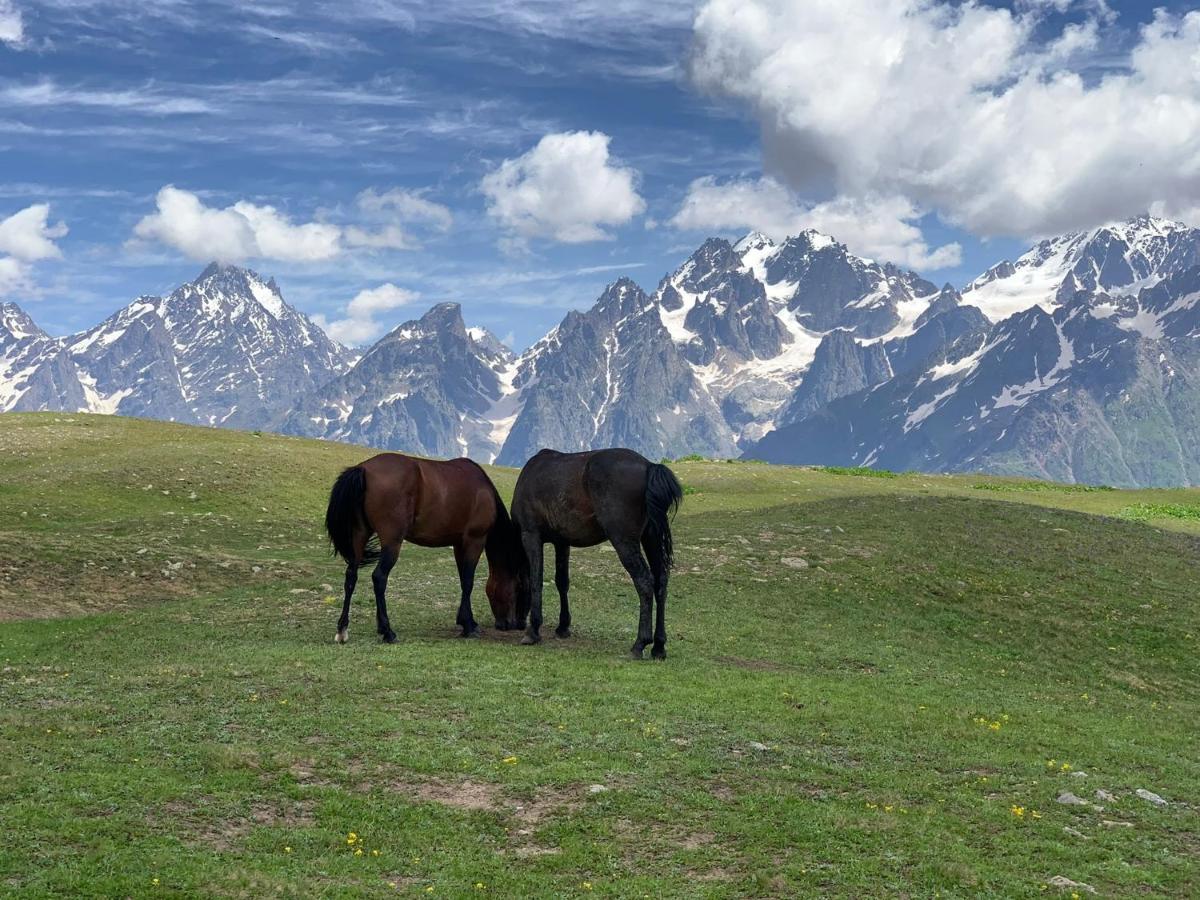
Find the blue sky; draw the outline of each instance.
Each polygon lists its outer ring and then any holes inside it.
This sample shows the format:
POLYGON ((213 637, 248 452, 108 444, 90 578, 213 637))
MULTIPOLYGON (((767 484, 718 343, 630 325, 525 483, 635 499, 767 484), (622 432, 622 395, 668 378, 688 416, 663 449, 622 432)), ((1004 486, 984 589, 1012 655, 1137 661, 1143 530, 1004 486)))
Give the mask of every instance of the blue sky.
MULTIPOLYGON (((289 301, 362 341, 443 300, 460 301, 467 318, 524 347, 623 273, 650 289, 709 233, 735 237, 753 224, 779 233, 795 223, 821 225, 862 253, 908 263, 936 282, 961 283, 1061 226, 1083 227, 1166 203, 1165 212, 1188 217, 1200 202, 1195 181, 1126 176, 1129 160, 1148 152, 1127 136, 1103 130, 1090 138, 1101 150, 1084 165, 1051 126, 1070 92, 1009 90, 1015 84, 1078 75, 1088 103, 1104 110, 1103 79, 1147 67, 1108 92, 1121 110, 1164 93, 1190 111, 1198 74, 1149 71, 1150 63, 1192 43, 1190 3, 1164 3, 1159 35, 1140 31, 1156 16, 1146 4, 1036 0, 1005 4, 911 4, 902 22, 910 60, 923 50, 945 54, 946 79, 978 82, 972 92, 929 99, 937 69, 914 63, 881 74, 874 66, 898 27, 873 33, 872 0, 840 3, 511 0, 426 2, 133 2, 129 0, 0 0, 0 221, 34 205, 50 205, 38 236, 57 250, 16 250, 5 292, 53 334, 89 327, 140 294, 165 292, 198 274, 207 256, 222 256, 276 277, 289 301), (995 147, 1031 145, 1030 180, 993 146, 969 152, 975 134, 1000 121, 995 147), (746 11, 799 24, 806 31, 752 28, 746 11), (848 47, 819 65, 803 41, 822 34, 822 47, 848 47), (995 46, 1008 46, 1003 57, 981 73, 975 61, 995 46), (953 152, 912 134, 944 131, 953 152), (826 109, 822 103, 848 83, 855 88, 826 109), (998 113, 980 94, 1012 101, 998 113)), ((1186 171, 1190 133, 1150 160, 1159 170, 1186 171)))

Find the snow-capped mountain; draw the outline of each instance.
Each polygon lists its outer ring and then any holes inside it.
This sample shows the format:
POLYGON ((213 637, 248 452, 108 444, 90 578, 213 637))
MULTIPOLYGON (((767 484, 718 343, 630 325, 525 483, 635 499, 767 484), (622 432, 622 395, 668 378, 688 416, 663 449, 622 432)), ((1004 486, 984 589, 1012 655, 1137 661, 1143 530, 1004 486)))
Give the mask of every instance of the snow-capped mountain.
POLYGON ((1110 224, 1087 232, 1077 232, 1040 242, 1014 263, 1003 260, 965 288, 963 301, 979 307, 994 322, 1038 304, 1048 312, 1069 301, 1080 291, 1102 291, 1113 297, 1133 295, 1171 275, 1200 264, 1200 230, 1146 214, 1126 222, 1110 224))
POLYGON ((0 412, 15 411, 35 411, 85 408, 86 397, 68 356, 63 352, 61 343, 47 335, 16 303, 0 302, 0 412))
POLYGON ((514 354, 484 328, 466 328, 459 304, 444 303, 434 307, 421 318, 400 325, 365 352, 351 369, 330 381, 307 398, 302 398, 280 427, 287 433, 362 443, 436 456, 470 456, 490 461, 498 454, 502 438, 494 432, 502 399, 511 392, 509 381, 514 354))
POLYGON ((977 302, 988 320, 962 330, 956 344, 924 334, 941 316, 935 317, 910 338, 939 349, 927 361, 877 385, 839 399, 766 436, 747 455, 772 461, 853 464, 931 471, 984 471, 1119 485, 1171 485, 1200 483, 1200 265, 1200 231, 1142 216, 1124 223, 1040 243, 1015 264, 1002 263, 971 284, 962 297, 965 304, 977 302))
POLYGON ((0 321, 0 409, 85 411, 143 416, 192 423, 264 428, 297 397, 305 396, 349 366, 350 353, 285 301, 275 283, 245 269, 212 264, 194 281, 183 285, 166 297, 143 296, 88 331, 65 338, 49 338, 17 306, 5 303, 0 321))
POLYGON ((166 297, 141 297, 100 324, 65 341, 93 410, 234 427, 262 427, 281 407, 309 393, 348 366, 348 351, 328 338, 320 328, 284 301, 276 284, 247 269, 212 264, 194 281, 183 285, 166 297))
POLYGON ((438 456, 464 455, 518 466, 545 445, 566 450, 624 444, 655 458, 696 452, 711 456, 747 455, 780 462, 872 465, 935 471, 987 471, 1126 485, 1200 484, 1200 231, 1147 215, 1123 223, 1043 241, 1015 262, 1002 262, 959 291, 934 285, 912 273, 857 257, 832 238, 810 230, 780 243, 754 233, 736 243, 710 238, 649 294, 625 277, 608 286, 587 311, 572 311, 548 335, 517 357, 485 329, 467 327, 457 304, 439 304, 355 356, 283 301, 277 285, 245 269, 213 266, 166 297, 142 297, 91 330, 66 338, 49 338, 15 304, 0 304, 0 410, 59 409, 125 413, 217 425, 266 428, 438 456))

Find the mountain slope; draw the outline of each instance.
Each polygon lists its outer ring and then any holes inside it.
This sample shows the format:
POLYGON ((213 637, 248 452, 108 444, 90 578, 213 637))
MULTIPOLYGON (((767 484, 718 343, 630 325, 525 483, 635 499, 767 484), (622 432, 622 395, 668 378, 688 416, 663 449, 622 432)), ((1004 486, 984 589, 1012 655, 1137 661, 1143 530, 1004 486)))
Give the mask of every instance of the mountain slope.
POLYGON ((48 335, 15 303, 0 302, 0 412, 15 411, 73 410, 86 408, 87 400, 83 387, 68 356, 63 352, 61 343, 48 335))
POLYGON ((712 455, 729 455, 735 453, 734 439, 718 408, 688 364, 660 317, 657 305, 633 282, 625 278, 609 286, 589 312, 570 312, 555 330, 520 358, 513 381, 516 413, 497 462, 518 466, 544 446, 569 451, 617 445, 631 447, 655 459, 677 453, 681 447, 712 455))

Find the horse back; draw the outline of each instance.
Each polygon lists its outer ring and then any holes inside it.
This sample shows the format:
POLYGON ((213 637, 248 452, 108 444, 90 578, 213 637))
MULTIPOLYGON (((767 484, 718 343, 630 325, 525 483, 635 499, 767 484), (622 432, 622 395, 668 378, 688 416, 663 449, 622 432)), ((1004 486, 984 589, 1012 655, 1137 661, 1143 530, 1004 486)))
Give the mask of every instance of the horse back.
POLYGON ((567 454, 545 450, 534 456, 521 471, 513 501, 513 516, 525 528, 539 532, 550 541, 561 540, 575 546, 591 546, 611 537, 614 529, 624 530, 627 523, 639 533, 645 518, 646 473, 650 462, 630 449, 610 449, 567 454))
POLYGON ((390 536, 424 546, 449 546, 461 543, 465 538, 482 536, 491 528, 496 512, 494 486, 480 467, 466 459, 442 461, 415 458, 396 453, 383 453, 361 464, 367 472, 367 495, 365 505, 368 521, 384 543, 390 536))

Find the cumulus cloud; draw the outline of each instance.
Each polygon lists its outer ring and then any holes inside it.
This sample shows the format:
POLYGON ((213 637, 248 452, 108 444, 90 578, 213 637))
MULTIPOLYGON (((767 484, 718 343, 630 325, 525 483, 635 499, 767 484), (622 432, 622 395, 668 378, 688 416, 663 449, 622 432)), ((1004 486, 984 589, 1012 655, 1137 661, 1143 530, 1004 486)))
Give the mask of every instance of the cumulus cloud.
POLYGON ((1085 77, 1085 62, 1113 18, 1105 3, 1025 2, 1017 10, 940 0, 708 0, 696 17, 692 76, 700 87, 749 107, 762 125, 765 170, 794 189, 820 196, 901 197, 979 235, 1033 236, 1086 227, 1144 211, 1157 201, 1200 201, 1200 11, 1177 15, 1159 9, 1142 28, 1119 69, 1085 77), (1075 5, 1086 18, 1048 35, 1047 12, 1075 5))
POLYGON ((26 290, 31 287, 29 280, 31 264, 43 260, 61 258, 61 251, 54 241, 69 233, 65 223, 50 224, 50 208, 48 204, 34 204, 0 221, 0 291, 26 290))
POLYGON ((681 207, 669 223, 680 229, 706 232, 740 229, 762 231, 778 241, 808 229, 814 229, 833 236, 855 253, 925 271, 930 271, 957 266, 961 261, 961 246, 954 242, 931 250, 915 222, 922 216, 910 201, 898 196, 857 199, 842 197, 817 204, 804 204, 784 185, 770 177, 731 180, 723 183, 710 177, 693 180, 681 207))
POLYGON ((500 225, 520 239, 540 237, 564 243, 577 243, 611 239, 609 228, 627 223, 645 210, 645 202, 636 190, 637 174, 633 169, 614 164, 609 155, 610 137, 604 133, 577 131, 544 135, 534 148, 519 157, 507 160, 482 179, 480 187, 488 202, 488 212, 500 225))
POLYGON ((384 283, 377 287, 361 291, 346 305, 344 318, 330 321, 321 315, 314 316, 314 321, 327 332, 331 338, 343 343, 353 345, 363 344, 376 338, 385 326, 376 320, 376 315, 408 304, 420 297, 419 293, 399 287, 391 283, 384 283))
POLYGON ((406 250, 419 248, 420 242, 411 232, 413 227, 428 229, 443 233, 449 230, 453 221, 452 212, 445 206, 427 199, 422 192, 396 188, 382 193, 370 188, 357 195, 356 206, 371 224, 364 226, 354 225, 346 229, 345 237, 347 245, 375 249, 393 249, 406 250))
POLYGON ((444 232, 451 226, 451 213, 446 207, 428 200, 418 192, 397 189, 380 193, 369 189, 358 196, 356 206, 362 224, 342 225, 320 221, 297 223, 275 207, 240 201, 226 207, 208 206, 197 194, 169 185, 158 191, 155 212, 142 218, 134 228, 135 239, 161 243, 200 261, 212 259, 230 263, 253 259, 305 262, 319 262, 337 257, 348 248, 408 250, 419 246, 408 230, 410 225, 444 232))
POLYGON ((139 239, 159 242, 178 250, 193 259, 238 262, 253 258, 293 261, 317 261, 330 259, 340 252, 340 229, 335 226, 316 222, 297 225, 273 206, 260 206, 244 201, 223 208, 209 207, 194 193, 168 185, 159 191, 156 200, 157 210, 136 223, 134 234, 139 239))
POLYGON ((25 42, 23 18, 20 11, 11 0, 0 0, 0 43, 15 47, 21 47, 25 42))

